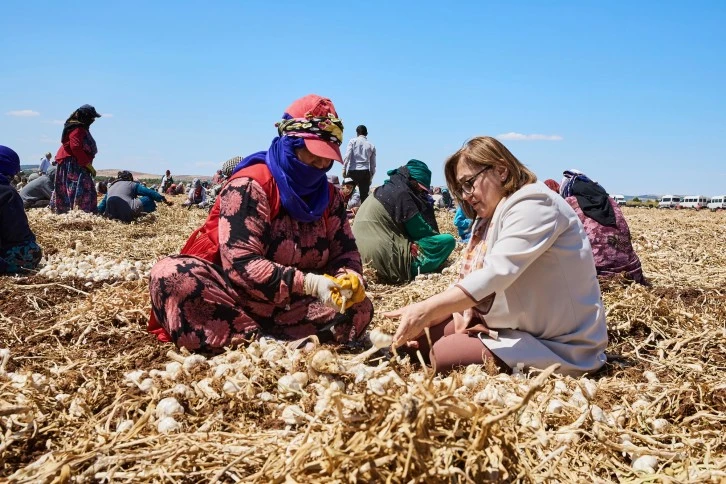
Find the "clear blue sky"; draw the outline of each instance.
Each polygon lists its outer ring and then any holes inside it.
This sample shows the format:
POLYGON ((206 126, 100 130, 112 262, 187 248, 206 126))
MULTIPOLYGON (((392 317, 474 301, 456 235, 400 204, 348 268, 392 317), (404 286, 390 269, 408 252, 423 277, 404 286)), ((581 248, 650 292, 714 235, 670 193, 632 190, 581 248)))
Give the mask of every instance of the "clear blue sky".
POLYGON ((380 169, 373 183, 382 183, 386 171, 415 157, 430 164, 435 185, 443 184, 443 161, 468 138, 478 135, 499 136, 515 155, 543 178, 559 179, 564 168, 578 168, 601 182, 610 193, 666 193, 715 195, 726 191, 726 2, 571 1, 418 2, 184 2, 97 2, 5 0, 2 5, 0 99, 0 143, 15 148, 25 163, 36 163, 43 153, 58 150, 62 122, 79 104, 90 103, 106 115, 91 127, 100 149, 95 166, 158 173, 169 167, 176 174, 210 174, 228 158, 266 149, 276 132, 274 125, 292 99, 313 92, 332 98, 347 128, 344 145, 360 123, 369 126, 369 139, 377 146, 380 169))

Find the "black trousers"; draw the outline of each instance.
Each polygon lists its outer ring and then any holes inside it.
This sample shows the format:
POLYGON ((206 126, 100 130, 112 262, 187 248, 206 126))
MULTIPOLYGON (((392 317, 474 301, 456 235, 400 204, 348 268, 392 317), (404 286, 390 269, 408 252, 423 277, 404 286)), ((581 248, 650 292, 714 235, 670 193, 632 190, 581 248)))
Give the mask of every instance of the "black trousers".
POLYGON ((369 191, 372 179, 371 174, 369 170, 349 170, 347 173, 347 177, 351 178, 356 184, 359 190, 361 201, 362 204, 369 195, 369 191))

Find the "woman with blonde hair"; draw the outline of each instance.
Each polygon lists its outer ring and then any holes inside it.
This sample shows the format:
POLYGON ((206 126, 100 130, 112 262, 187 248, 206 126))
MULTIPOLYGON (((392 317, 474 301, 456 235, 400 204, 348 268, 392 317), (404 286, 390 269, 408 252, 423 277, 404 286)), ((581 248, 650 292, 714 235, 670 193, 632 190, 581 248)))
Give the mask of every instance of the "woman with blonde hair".
POLYGON ((439 373, 456 367, 492 360, 503 370, 517 366, 543 368, 558 362, 561 374, 578 375, 599 369, 605 362, 604 350, 607 344, 605 315, 590 245, 581 223, 572 208, 558 195, 541 182, 499 141, 490 137, 477 137, 470 140, 445 162, 445 176, 449 187, 466 214, 474 219, 471 238, 463 255, 458 282, 437 295, 384 315, 400 321, 393 345, 412 349, 420 349, 439 373), (430 349, 425 331, 428 327, 433 345, 430 349))

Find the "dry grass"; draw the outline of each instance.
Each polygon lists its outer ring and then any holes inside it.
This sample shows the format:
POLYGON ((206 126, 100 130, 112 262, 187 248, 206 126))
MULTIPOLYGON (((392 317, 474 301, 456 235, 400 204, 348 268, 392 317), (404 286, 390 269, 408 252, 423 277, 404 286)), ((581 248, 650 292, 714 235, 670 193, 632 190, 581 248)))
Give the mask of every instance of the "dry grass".
MULTIPOLYGON (((625 209, 651 288, 611 281, 603 286, 610 331, 609 355, 617 355, 600 374, 577 380, 543 372, 524 379, 492 375, 475 366, 440 380, 408 362, 374 356, 362 377, 351 360, 357 352, 339 348, 332 370, 315 371, 312 357, 267 340, 192 365, 186 356, 152 339, 144 330, 149 304, 145 281, 104 283, 81 280, 48 280, 40 277, 0 278, 0 348, 10 349, 0 370, 0 478, 13 482, 154 481, 183 482, 317 482, 321 481, 468 482, 503 480, 723 482, 726 478, 726 213, 720 213, 625 209), (156 408, 162 399, 174 394, 183 408, 178 431, 160 432, 156 408), (281 391, 277 379, 298 371, 307 380, 299 391, 281 391), (633 462, 641 455, 653 456, 652 471, 634 471, 633 462), (185 362, 186 369, 170 374, 175 361, 185 362)), ((99 219, 74 221, 33 212, 30 220, 41 244, 50 252, 70 255, 78 240, 82 251, 136 261, 152 261, 179 249, 188 235, 204 219, 204 212, 162 206, 155 217, 128 226, 99 219)), ((400 287, 370 284, 377 313, 372 326, 390 331, 394 327, 379 314, 435 293, 454 280, 453 270, 400 287)), ((450 216, 440 214, 442 230, 453 232, 450 216)))

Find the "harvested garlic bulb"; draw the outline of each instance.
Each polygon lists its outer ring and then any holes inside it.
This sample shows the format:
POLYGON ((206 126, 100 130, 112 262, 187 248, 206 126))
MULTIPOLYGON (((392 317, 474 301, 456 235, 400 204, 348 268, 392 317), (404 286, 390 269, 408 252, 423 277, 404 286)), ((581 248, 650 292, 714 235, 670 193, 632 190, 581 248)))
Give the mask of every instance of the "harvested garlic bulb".
POLYGON ((159 402, 155 410, 156 417, 159 418, 167 417, 171 417, 184 414, 184 409, 177 399, 173 397, 166 397, 159 402))
POLYGON ((168 416, 161 419, 157 424, 157 429, 159 433, 169 433, 174 432, 180 429, 180 424, 172 417, 168 416))

